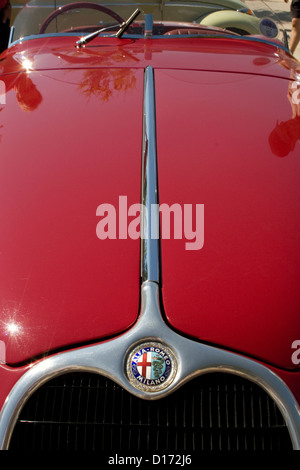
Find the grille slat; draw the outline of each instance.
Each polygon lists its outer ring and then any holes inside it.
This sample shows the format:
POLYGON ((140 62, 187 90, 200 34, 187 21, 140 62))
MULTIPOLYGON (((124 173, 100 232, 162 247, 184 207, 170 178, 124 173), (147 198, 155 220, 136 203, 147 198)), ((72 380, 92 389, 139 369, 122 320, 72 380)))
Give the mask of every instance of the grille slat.
POLYGON ((131 395, 111 381, 95 374, 85 373, 74 373, 58 377, 43 385, 27 402, 21 413, 12 437, 10 449, 52 450, 122 450, 149 451, 236 450, 291 449, 291 444, 288 432, 283 419, 273 400, 258 386, 237 376, 226 374, 209 374, 194 379, 172 394, 160 400, 151 401, 141 400, 131 395))

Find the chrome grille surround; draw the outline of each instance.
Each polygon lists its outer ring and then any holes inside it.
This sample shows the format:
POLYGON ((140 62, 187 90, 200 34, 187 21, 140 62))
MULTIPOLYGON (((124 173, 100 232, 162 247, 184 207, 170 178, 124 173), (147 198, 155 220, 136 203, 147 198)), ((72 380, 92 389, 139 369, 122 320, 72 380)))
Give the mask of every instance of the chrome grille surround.
POLYGON ((47 381, 57 376, 70 372, 93 372, 104 376, 112 380, 133 395, 142 399, 155 400, 169 395, 188 381, 202 374, 214 372, 224 372, 238 375, 257 384, 270 395, 278 407, 286 423, 294 449, 300 450, 300 413, 298 405, 294 397, 286 385, 278 376, 265 366, 252 360, 236 354, 196 342, 182 336, 171 330, 165 323, 162 318, 159 305, 159 288, 157 284, 147 281, 142 285, 142 303, 140 317, 133 328, 121 336, 110 341, 96 345, 58 354, 38 362, 22 376, 11 391, 2 410, 0 420, 0 445, 2 449, 7 449, 17 420, 20 412, 28 398, 42 385, 47 381), (170 345, 176 352, 178 371, 175 378, 168 388, 156 392, 146 393, 133 387, 127 379, 125 359, 133 347, 142 341, 158 341, 163 344, 170 345))

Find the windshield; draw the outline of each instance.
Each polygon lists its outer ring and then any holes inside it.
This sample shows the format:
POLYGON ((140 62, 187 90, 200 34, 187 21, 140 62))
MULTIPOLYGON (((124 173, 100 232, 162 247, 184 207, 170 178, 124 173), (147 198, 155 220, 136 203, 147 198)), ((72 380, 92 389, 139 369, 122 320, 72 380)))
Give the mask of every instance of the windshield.
POLYGON ((86 35, 102 29, 101 34, 112 34, 117 31, 120 25, 129 18, 137 8, 141 11, 124 33, 126 35, 160 36, 207 35, 230 34, 264 36, 269 39, 277 38, 284 42, 284 29, 271 12, 265 17, 261 19, 240 0, 207 0, 203 1, 177 0, 162 1, 156 0, 141 0, 137 2, 129 0, 102 1, 92 0, 88 2, 69 2, 65 0, 32 0, 25 4, 18 3, 13 5, 13 25, 11 29, 10 44, 21 39, 38 35, 86 35))

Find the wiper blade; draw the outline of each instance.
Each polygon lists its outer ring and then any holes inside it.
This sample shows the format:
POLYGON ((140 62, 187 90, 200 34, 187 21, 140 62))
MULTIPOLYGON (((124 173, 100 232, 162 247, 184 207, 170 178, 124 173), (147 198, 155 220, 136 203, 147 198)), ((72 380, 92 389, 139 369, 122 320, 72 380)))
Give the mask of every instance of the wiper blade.
POLYGON ((125 31, 130 25, 138 15, 140 12, 139 8, 138 10, 137 8, 132 15, 121 25, 120 24, 120 28, 117 32, 115 36, 120 38, 123 34, 125 31))
MULTIPOLYGON (((110 29, 116 28, 116 24, 111 26, 105 27, 87 35, 76 42, 76 47, 79 48, 85 45, 91 41, 95 38, 101 33, 110 29)), ((126 30, 138 15, 141 11, 137 8, 134 12, 126 21, 119 25, 120 29, 111 37, 116 37, 120 38, 126 30)))

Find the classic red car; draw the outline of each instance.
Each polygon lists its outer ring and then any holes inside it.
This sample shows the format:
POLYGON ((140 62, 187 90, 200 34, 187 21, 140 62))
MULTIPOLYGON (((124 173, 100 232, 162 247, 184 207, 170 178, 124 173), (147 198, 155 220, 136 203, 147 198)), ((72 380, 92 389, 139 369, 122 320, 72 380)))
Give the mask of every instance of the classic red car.
POLYGON ((271 37, 277 28, 270 20, 263 20, 262 28, 269 36, 242 36, 226 29, 198 24, 198 2, 179 1, 175 4, 148 2, 115 4, 81 3, 52 8, 52 12, 38 4, 23 8, 33 33, 21 38, 13 27, 9 47, 0 57, 0 407, 0 445, 2 449, 131 451, 172 452, 181 455, 201 450, 300 449, 300 208, 300 66, 280 39, 271 37))

